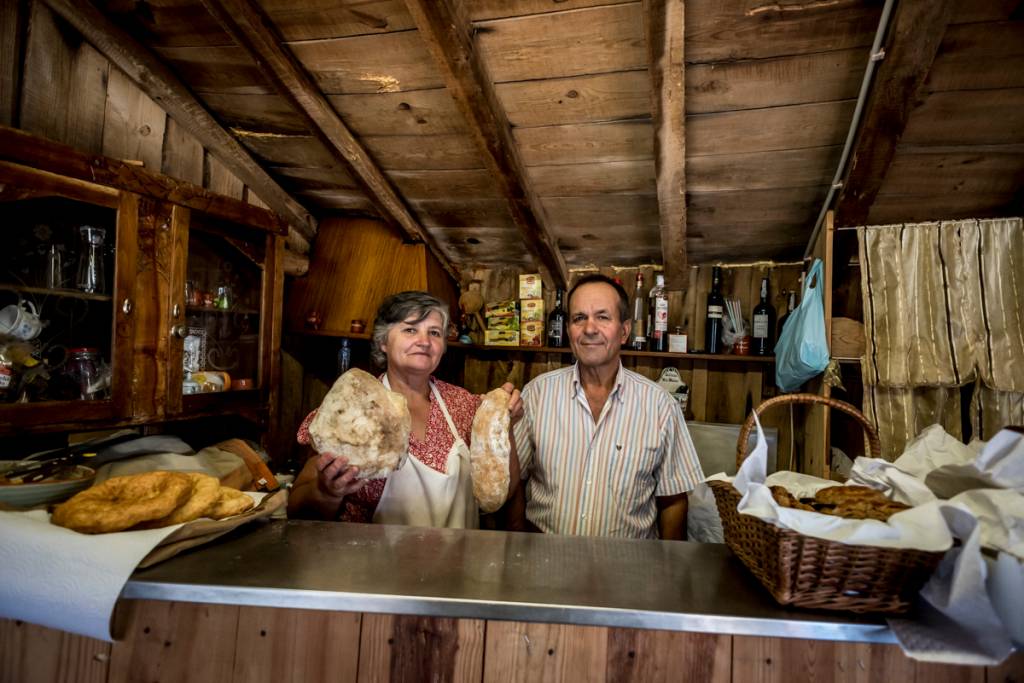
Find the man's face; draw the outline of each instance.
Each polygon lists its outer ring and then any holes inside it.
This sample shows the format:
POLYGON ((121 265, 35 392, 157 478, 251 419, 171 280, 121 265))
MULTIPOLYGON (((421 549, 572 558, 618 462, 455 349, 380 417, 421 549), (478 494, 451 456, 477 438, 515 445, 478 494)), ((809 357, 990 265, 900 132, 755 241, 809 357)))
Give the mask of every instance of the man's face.
POLYGON ((619 320, 618 295, 613 286, 600 282, 584 284, 574 292, 569 303, 569 338, 571 347, 579 363, 586 367, 599 367, 618 364, 619 354, 622 345, 628 338, 630 330, 630 322, 619 320))

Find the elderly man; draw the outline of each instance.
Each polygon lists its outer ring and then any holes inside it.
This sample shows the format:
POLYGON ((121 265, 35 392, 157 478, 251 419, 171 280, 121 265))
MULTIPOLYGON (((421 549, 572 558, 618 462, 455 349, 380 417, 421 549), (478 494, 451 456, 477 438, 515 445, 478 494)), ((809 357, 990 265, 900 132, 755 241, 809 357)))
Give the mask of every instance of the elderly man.
POLYGON ((527 383, 522 392, 525 414, 514 431, 528 502, 523 506, 522 489, 510 508, 510 527, 535 529, 549 533, 673 539, 685 539, 687 493, 704 477, 678 404, 661 387, 622 366, 619 351, 630 335, 627 295, 619 284, 602 275, 589 275, 579 280, 569 293, 569 339, 577 364, 544 374, 527 383))

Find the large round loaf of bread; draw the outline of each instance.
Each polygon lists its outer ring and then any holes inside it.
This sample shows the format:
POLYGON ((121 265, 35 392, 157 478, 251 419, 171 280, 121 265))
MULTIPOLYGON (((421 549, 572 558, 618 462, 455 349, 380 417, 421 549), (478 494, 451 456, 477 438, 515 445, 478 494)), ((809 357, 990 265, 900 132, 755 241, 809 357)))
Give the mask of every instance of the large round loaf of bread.
POLYGON ((474 416, 470 452, 471 474, 475 498, 484 512, 492 512, 500 508, 507 498, 509 483, 509 463, 511 448, 509 437, 510 419, 508 409, 511 394, 499 388, 487 393, 474 416))
POLYGON ((352 369, 340 376, 325 397, 309 426, 310 439, 316 451, 347 457, 351 466, 358 467, 358 479, 382 478, 400 466, 407 454, 411 425, 411 418, 405 396, 387 389, 375 377, 359 369, 352 369))

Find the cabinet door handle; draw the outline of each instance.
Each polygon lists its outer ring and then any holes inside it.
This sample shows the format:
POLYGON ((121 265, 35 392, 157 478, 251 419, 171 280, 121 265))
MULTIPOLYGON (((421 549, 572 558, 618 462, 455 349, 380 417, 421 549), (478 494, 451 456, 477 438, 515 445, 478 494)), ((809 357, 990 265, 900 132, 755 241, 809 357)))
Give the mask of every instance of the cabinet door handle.
POLYGON ((177 303, 173 305, 172 310, 172 317, 177 318, 180 314, 180 307, 177 303))
POLYGON ((125 315, 130 315, 133 309, 133 305, 130 298, 124 298, 122 305, 122 310, 125 315))
POLYGON ((188 335, 187 326, 180 324, 172 326, 171 331, 171 336, 183 339, 188 335))

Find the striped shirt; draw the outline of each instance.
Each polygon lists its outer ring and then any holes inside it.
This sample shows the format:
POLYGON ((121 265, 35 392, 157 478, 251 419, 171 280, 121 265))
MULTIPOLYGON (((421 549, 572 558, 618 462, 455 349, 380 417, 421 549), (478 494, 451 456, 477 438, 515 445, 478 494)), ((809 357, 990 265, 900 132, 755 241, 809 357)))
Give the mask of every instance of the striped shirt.
POLYGON ((594 421, 576 365, 542 374, 523 388, 524 417, 515 426, 516 447, 524 478, 529 477, 527 488, 527 518, 545 533, 657 538, 656 496, 674 495, 691 490, 704 476, 678 404, 658 385, 621 365, 611 392, 598 419, 594 421))

